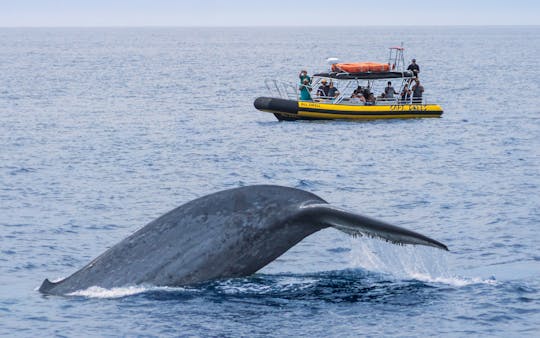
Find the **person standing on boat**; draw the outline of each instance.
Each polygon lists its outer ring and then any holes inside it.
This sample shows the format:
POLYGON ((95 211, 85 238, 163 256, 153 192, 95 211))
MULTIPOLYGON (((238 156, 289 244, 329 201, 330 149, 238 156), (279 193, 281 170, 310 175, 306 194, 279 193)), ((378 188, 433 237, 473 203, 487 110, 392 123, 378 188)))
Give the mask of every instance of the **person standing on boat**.
POLYGON ((416 83, 415 84, 412 88, 413 99, 412 100, 413 103, 421 104, 422 102, 422 94, 424 91, 424 87, 420 84, 420 80, 418 79, 416 79, 416 83))
POLYGON ((305 70, 301 70, 300 75, 299 73, 300 84, 303 84, 304 80, 307 79, 309 84, 311 84, 311 79, 307 73, 307 71, 305 70))
POLYGON ((310 101, 312 100, 311 95, 310 93, 312 89, 310 85, 309 80, 306 78, 305 78, 299 88, 300 92, 300 100, 305 101, 310 101))
POLYGON ((387 86, 384 90, 384 98, 387 99, 392 99, 394 98, 394 94, 398 94, 398 92, 396 92, 390 81, 388 81, 387 86))
POLYGON ((407 84, 405 84, 402 91, 400 95, 400 99, 402 104, 407 104, 410 102, 411 92, 409 89, 407 84))
POLYGON ((408 67, 407 70, 412 71, 414 75, 414 77, 418 78, 418 75, 420 71, 420 67, 419 66, 416 62, 416 59, 412 59, 411 63, 408 67))

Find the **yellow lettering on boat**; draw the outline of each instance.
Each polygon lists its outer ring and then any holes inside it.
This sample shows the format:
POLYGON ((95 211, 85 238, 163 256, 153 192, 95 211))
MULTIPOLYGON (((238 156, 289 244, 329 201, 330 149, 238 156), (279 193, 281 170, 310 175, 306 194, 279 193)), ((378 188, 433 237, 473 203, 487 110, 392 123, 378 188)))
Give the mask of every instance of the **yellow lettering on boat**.
POLYGON ((391 105, 390 107, 390 111, 429 111, 433 110, 434 107, 429 107, 425 105, 391 105))
POLYGON ((321 108, 321 105, 319 103, 305 102, 299 102, 299 107, 304 108, 321 108))

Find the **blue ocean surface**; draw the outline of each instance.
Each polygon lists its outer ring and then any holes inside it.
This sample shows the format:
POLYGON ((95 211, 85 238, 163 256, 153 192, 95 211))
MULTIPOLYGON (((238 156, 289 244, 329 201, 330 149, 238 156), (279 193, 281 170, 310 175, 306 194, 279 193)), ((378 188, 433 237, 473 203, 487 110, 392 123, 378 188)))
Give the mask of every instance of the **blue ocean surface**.
POLYGON ((0 288, 0 335, 29 337, 44 336, 470 336, 532 337, 540 333, 540 60, 540 27, 385 27, 307 28, 117 28, 0 29, 0 288), (277 184, 311 191, 334 205, 420 232, 449 245, 450 253, 427 247, 397 246, 372 239, 350 237, 331 228, 308 237, 254 276, 205 283, 194 287, 170 288, 147 285, 112 289, 90 288, 68 297, 44 296, 36 290, 45 278, 57 280, 70 275, 111 246, 160 215, 188 201, 215 191, 253 184, 277 184), (414 56, 419 62, 427 101, 440 104, 445 111, 442 119, 371 121, 278 122, 273 115, 255 110, 253 99, 268 95, 263 81, 268 78, 296 83, 300 68, 313 73, 324 69, 327 56, 349 61, 386 61, 388 47, 405 43, 407 61, 414 56))

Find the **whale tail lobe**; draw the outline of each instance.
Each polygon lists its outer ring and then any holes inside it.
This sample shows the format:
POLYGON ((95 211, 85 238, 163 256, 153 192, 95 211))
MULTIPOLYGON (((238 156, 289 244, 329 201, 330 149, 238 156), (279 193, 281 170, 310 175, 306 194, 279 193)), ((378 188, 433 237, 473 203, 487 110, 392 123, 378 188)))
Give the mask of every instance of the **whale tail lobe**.
POLYGON ((327 204, 314 204, 302 207, 301 213, 320 222, 324 226, 329 226, 335 228, 352 236, 365 236, 377 238, 396 244, 407 244, 431 246, 448 251, 448 247, 442 243, 433 239, 413 231, 386 223, 372 218, 342 210, 327 204))

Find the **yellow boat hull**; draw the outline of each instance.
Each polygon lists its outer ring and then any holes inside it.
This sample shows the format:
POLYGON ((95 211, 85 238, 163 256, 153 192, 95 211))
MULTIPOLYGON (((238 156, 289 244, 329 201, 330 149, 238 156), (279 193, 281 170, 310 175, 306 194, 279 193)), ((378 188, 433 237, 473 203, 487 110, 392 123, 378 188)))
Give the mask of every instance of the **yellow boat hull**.
POLYGON ((254 105, 259 110, 272 113, 280 120, 319 120, 336 119, 359 120, 388 119, 423 118, 434 118, 441 117, 443 110, 439 105, 433 104, 406 104, 384 105, 366 105, 338 104, 319 102, 298 101, 264 97, 260 97, 255 100, 254 105))

